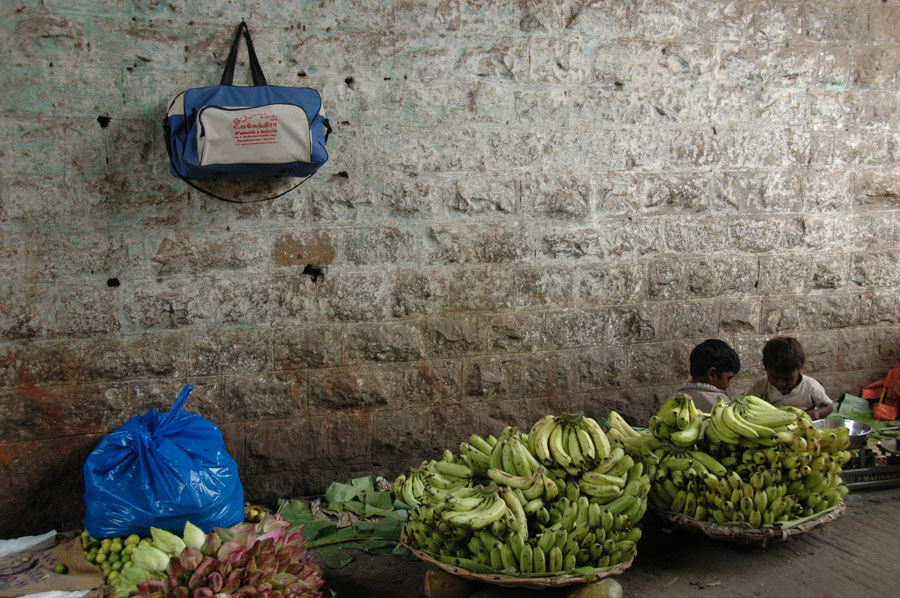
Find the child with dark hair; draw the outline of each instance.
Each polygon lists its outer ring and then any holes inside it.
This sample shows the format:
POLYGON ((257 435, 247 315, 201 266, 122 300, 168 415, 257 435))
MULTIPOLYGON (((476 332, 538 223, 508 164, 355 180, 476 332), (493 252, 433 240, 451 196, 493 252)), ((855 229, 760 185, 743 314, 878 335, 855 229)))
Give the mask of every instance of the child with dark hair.
POLYGON ((677 389, 675 393, 682 393, 691 397, 698 410, 709 413, 720 397, 726 401, 731 400, 726 391, 731 380, 740 371, 740 359, 734 349, 727 343, 718 339, 708 339, 695 346, 690 355, 690 366, 691 382, 683 385, 677 389))
POLYGON ((790 337, 779 336, 769 340, 762 349, 762 360, 766 376, 755 383, 751 389, 750 394, 763 398, 777 407, 793 406, 803 410, 813 419, 822 419, 833 411, 833 404, 820 383, 812 377, 800 373, 806 361, 806 353, 799 341, 790 337))

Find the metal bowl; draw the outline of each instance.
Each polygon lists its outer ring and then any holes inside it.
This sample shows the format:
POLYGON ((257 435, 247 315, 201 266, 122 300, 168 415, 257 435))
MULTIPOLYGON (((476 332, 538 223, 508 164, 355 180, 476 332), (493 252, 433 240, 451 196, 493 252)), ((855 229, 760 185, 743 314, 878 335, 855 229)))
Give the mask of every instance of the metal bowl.
POLYGON ((828 419, 815 420, 812 425, 820 429, 830 429, 844 427, 849 430, 849 438, 850 444, 847 450, 855 450, 866 446, 867 438, 872 429, 870 425, 850 419, 826 418, 828 419))
POLYGON ((894 455, 900 455, 900 439, 896 438, 893 438, 888 440, 884 440, 879 443, 885 450, 894 455))

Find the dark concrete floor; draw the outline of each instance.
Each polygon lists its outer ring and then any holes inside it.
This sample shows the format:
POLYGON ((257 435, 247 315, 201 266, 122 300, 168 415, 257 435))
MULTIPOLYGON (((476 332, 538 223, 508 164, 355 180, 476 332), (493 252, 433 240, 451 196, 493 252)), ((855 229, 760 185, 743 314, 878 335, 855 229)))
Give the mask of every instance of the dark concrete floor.
MULTIPOLYGON (((847 508, 843 516, 825 527, 766 547, 738 545, 714 540, 683 530, 667 530, 654 518, 647 517, 633 566, 615 578, 623 586, 625 597, 678 598, 682 597, 725 598, 763 597, 816 598, 844 597, 893 598, 900 596, 900 488, 852 491, 845 500, 847 508)), ((356 551, 354 562, 340 570, 325 569, 326 584, 336 598, 415 598, 424 596, 424 580, 430 564, 393 557, 374 557, 356 551)), ((564 597, 568 589, 528 590, 481 584, 474 586, 471 598, 564 597)))

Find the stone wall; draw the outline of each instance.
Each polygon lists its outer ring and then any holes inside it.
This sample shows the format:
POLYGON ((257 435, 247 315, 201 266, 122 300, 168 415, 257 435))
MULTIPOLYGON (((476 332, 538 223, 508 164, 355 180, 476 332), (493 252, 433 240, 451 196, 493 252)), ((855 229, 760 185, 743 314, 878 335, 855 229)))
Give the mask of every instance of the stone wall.
MULTIPOLYGON (((393 475, 476 432, 496 433, 506 424, 525 427, 545 412, 580 411, 602 416, 611 409, 644 419, 686 378, 689 350, 703 338, 720 337, 734 344, 745 364, 733 387, 744 391, 760 373, 759 350, 776 332, 798 336, 810 354, 808 368, 834 398, 856 391, 900 361, 900 80, 900 3, 892 0, 647 0, 591 2, 568 0, 289 1, 23 0, 3 4, 0 178, 0 538, 81 525, 81 463, 104 434, 150 407, 166 410, 185 383, 195 387, 187 406, 221 426, 251 501, 320 493, 329 482, 363 474, 393 475), (161 124, 169 99, 185 88, 217 84, 235 26, 246 17, 269 82, 318 88, 334 129, 327 166, 301 188, 273 201, 235 205, 205 197, 168 174, 161 124)), ((283 182, 224 186, 244 199, 263 197, 283 182)), ((243 52, 236 82, 248 80, 243 52)))

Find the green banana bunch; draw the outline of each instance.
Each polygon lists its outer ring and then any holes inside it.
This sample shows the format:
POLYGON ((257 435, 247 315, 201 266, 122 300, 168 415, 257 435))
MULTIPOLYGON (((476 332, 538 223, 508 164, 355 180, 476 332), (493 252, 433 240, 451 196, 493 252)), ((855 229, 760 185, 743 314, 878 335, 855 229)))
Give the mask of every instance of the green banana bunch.
POLYGON ((678 394, 667 400, 658 413, 651 417, 649 421, 649 430, 657 439, 666 440, 680 447, 692 447, 700 438, 703 420, 701 412, 697 410, 691 398, 684 394, 678 394))
POLYGON ((538 461, 547 467, 560 468, 574 475, 582 469, 591 467, 596 463, 608 458, 613 448, 608 437, 598 422, 592 418, 582 415, 565 414, 561 416, 548 415, 543 417, 536 422, 528 434, 528 448, 538 461))
MULTIPOLYGON (((842 465, 850 459, 845 434, 840 430, 833 432, 816 429, 807 415, 792 409, 778 409, 756 397, 736 397, 731 402, 719 401, 705 419, 703 432, 693 448, 682 448, 664 445, 652 450, 642 450, 639 456, 645 465, 655 467, 648 503, 652 509, 682 514, 694 519, 722 524, 747 524, 753 527, 774 527, 798 518, 812 516, 836 506, 848 492, 840 477, 842 465)), ((677 412, 676 407, 671 407, 658 415, 657 427, 669 424, 677 412)))
MULTIPOLYGON (((405 533, 410 545, 448 563, 475 570, 488 569, 512 575, 558 575, 582 566, 598 568, 614 566, 633 558, 640 535, 638 525, 646 511, 652 480, 643 462, 625 451, 621 443, 609 437, 595 420, 579 415, 544 416, 525 435, 508 425, 498 436, 473 434, 459 444, 459 454, 444 450, 440 459, 427 461, 394 479, 394 493, 411 507, 405 533)), ((635 437, 650 437, 633 431, 635 437)))

